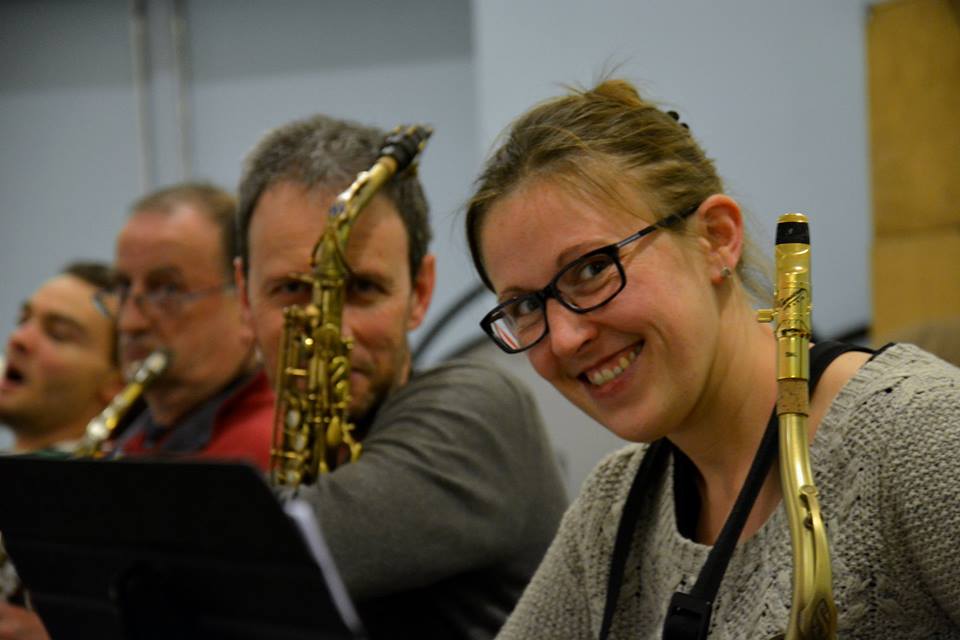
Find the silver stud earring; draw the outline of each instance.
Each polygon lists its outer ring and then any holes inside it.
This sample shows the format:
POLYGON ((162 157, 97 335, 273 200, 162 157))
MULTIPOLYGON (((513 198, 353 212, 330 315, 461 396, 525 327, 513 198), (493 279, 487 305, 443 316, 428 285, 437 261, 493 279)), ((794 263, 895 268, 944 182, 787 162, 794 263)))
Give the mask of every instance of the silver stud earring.
POLYGON ((724 279, 728 278, 732 276, 732 272, 729 267, 725 266, 723 266, 720 273, 721 275, 724 279))

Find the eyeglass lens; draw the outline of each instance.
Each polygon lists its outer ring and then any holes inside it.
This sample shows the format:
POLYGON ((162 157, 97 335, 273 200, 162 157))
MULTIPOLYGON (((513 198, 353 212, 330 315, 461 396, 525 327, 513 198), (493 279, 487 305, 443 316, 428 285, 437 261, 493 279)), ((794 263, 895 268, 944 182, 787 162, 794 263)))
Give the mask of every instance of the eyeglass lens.
MULTIPOLYGON (((567 307, 581 311, 587 311, 603 305, 615 296, 622 287, 622 277, 612 253, 602 252, 588 255, 567 266, 555 279, 553 289, 554 295, 567 307)), ((525 348, 537 342, 546 332, 545 297, 543 293, 534 293, 520 298, 501 308, 499 316, 491 324, 496 340, 511 350, 525 348)))
POLYGON ((147 312, 155 314, 176 314, 179 310, 183 301, 191 296, 187 293, 168 287, 163 287, 132 295, 130 286, 119 286, 114 289, 113 294, 117 302, 118 315, 125 309, 128 302, 132 302, 141 312, 147 312))

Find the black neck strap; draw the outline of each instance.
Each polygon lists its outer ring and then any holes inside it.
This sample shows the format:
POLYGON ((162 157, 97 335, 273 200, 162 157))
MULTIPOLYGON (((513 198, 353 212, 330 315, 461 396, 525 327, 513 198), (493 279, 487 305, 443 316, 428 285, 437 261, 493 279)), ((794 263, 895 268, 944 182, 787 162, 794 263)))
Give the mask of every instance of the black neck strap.
MULTIPOLYGON (((663 640, 704 640, 707 636, 713 604, 721 582, 744 525, 779 447, 778 419, 774 407, 751 467, 733 508, 694 585, 688 593, 677 592, 672 597, 665 622, 663 640)), ((607 595, 599 640, 606 640, 609 634, 634 533, 646 491, 662 474, 674 445, 662 438, 651 444, 644 456, 625 503, 615 541, 608 581, 607 595)), ((834 342, 819 342, 811 349, 809 389, 812 394, 823 372, 834 359, 847 351, 864 349, 855 346, 834 342)))

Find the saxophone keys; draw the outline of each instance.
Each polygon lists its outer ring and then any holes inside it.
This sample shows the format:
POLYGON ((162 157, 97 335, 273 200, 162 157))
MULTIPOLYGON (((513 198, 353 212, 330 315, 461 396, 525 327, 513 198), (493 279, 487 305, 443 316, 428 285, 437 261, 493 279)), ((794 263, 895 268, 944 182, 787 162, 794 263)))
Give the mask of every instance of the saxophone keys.
POLYGON ((306 434, 302 432, 297 432, 292 436, 290 444, 293 450, 297 452, 302 452, 306 450, 308 442, 308 438, 306 434))
POLYGON ((301 414, 299 410, 295 408, 291 408, 291 409, 287 411, 285 418, 285 422, 288 429, 293 430, 300 424, 301 414))
POLYGON ((339 447, 343 440, 343 434, 341 420, 337 417, 335 417, 330 420, 326 433, 326 439, 327 447, 331 449, 339 447))

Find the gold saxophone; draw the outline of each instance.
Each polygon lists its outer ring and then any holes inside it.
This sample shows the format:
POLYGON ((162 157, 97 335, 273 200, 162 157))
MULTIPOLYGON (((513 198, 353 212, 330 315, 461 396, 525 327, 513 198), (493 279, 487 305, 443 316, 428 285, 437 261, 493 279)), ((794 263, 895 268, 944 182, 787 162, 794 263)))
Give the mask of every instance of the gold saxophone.
POLYGON ((74 453, 74 457, 88 457, 99 458, 104 456, 103 444, 111 437, 117 426, 137 400, 167 368, 171 359, 170 351, 158 348, 145 358, 139 365, 127 384, 98 415, 87 424, 85 433, 80 445, 74 453))
POLYGON ((396 174, 411 166, 432 132, 427 126, 397 128, 387 136, 372 167, 360 173, 349 187, 336 198, 329 211, 327 224, 311 255, 311 273, 298 277, 312 289, 310 304, 304 307, 292 306, 284 309, 284 324, 280 347, 276 388, 277 399, 271 456, 271 477, 274 484, 296 487, 314 482, 319 475, 335 469, 344 448, 352 463, 360 457, 362 446, 353 436, 354 425, 349 422, 351 339, 342 337, 342 318, 345 289, 350 273, 344 254, 352 227, 357 217, 381 187, 396 174))
POLYGON ((779 438, 781 485, 790 528, 793 557, 793 592, 790 618, 784 637, 788 640, 834 640, 837 635, 837 613, 832 592, 832 578, 827 534, 822 517, 810 464, 807 420, 809 413, 809 345, 811 337, 811 290, 809 229, 807 217, 799 212, 780 215, 777 227, 775 254, 776 268, 775 309, 757 311, 759 321, 776 323, 779 438))

